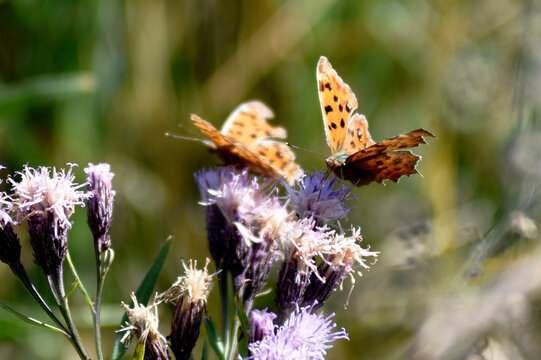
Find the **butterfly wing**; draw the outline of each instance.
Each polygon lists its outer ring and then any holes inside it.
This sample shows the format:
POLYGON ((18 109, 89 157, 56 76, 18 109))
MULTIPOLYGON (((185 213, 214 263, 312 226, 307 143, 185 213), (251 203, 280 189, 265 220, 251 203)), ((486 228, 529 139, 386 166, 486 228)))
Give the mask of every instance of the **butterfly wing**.
POLYGON ((281 174, 290 185, 303 174, 303 171, 298 164, 295 163, 295 155, 287 145, 278 141, 267 139, 263 139, 249 146, 249 149, 260 155, 269 162, 271 166, 281 174))
POLYGON ((232 137, 246 146, 256 142, 260 139, 269 137, 286 139, 286 130, 281 127, 274 127, 267 123, 266 119, 272 118, 274 114, 266 105, 259 101, 250 101, 242 104, 235 109, 227 119, 222 128, 222 133, 232 137))
POLYGON ((394 137, 372 145, 349 156, 346 160, 343 166, 336 168, 335 171, 338 175, 358 186, 364 185, 374 181, 381 183, 384 180, 391 180, 397 182, 401 176, 407 176, 417 173, 416 165, 421 157, 410 152, 398 149, 415 147, 426 143, 424 136, 434 137, 434 135, 428 131, 423 129, 418 129, 394 137))
POLYGON ((376 143, 372 139, 368 130, 368 123, 364 115, 354 114, 351 119, 348 125, 348 129, 343 147, 343 149, 346 154, 353 154, 358 151, 366 148, 376 143))
POLYGON ((348 126, 351 115, 358 105, 355 95, 348 85, 340 78, 327 59, 322 56, 318 63, 317 70, 318 90, 320 103, 322 111, 326 140, 332 155, 341 151, 345 144, 348 126))
POLYGON ((216 152, 225 163, 239 165, 243 167, 248 167, 252 172, 270 177, 282 177, 282 174, 260 155, 248 149, 240 143, 230 136, 224 135, 208 122, 202 119, 196 115, 192 114, 191 119, 194 124, 210 141, 208 144, 211 151, 216 152))
POLYGON ((273 117, 272 111, 264 104, 258 101, 252 101, 240 105, 233 111, 224 124, 221 133, 209 123, 192 114, 192 120, 195 124, 211 142, 209 147, 220 155, 224 162, 230 164, 236 164, 249 168, 255 173, 269 177, 284 178, 290 185, 303 174, 302 170, 294 161, 296 156, 286 144, 269 138, 286 138, 286 132, 285 128, 272 126, 265 120, 273 117))

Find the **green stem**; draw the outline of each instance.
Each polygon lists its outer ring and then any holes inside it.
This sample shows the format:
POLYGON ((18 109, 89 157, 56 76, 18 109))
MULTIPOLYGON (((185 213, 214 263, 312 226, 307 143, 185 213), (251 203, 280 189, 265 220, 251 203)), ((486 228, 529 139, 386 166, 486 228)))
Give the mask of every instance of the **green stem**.
MULTIPOLYGON (((104 283, 109 269, 114 257, 113 252, 110 248, 102 253, 96 246, 95 248, 96 268, 97 276, 96 301, 94 311, 92 312, 93 316, 94 326, 95 342, 97 355, 99 360, 103 360, 103 354, 101 340, 101 309, 104 283)), ((100 243, 95 240, 95 244, 100 243)))
POLYGON ((70 256, 69 249, 66 253, 66 259, 70 268, 70 270, 74 276, 74 280, 80 289, 84 296, 89 306, 92 313, 96 312, 95 311, 93 302, 82 282, 81 282, 70 256))
POLYGON ((19 262, 10 266, 13 272, 20 280, 23 284, 27 290, 55 323, 59 326, 62 331, 65 332, 68 337, 71 337, 68 330, 62 322, 58 318, 53 312, 52 310, 42 297, 34 286, 24 268, 24 267, 20 261, 19 262))
POLYGON ((229 349, 229 295, 228 272, 222 269, 218 275, 218 279, 220 291, 221 304, 222 320, 222 338, 225 342, 225 346, 224 353, 227 356, 229 349))
POLYGON ((89 360, 91 359, 85 349, 70 312, 67 297, 65 296, 62 266, 62 264, 55 273, 47 276, 48 281, 60 311, 66 322, 69 331, 72 336, 71 341, 74 347, 81 359, 89 360))
POLYGON ((236 319, 232 331, 231 337, 230 341, 228 338, 228 343, 230 343, 229 353, 226 352, 226 360, 235 360, 236 351, 238 340, 238 331, 240 326, 240 322, 237 317, 236 319))

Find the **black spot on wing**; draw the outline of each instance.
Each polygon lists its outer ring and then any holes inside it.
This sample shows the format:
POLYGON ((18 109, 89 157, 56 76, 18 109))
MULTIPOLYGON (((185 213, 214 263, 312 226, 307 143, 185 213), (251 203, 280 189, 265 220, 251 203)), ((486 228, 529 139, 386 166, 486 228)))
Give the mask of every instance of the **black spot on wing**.
POLYGON ((331 125, 333 129, 336 129, 337 127, 337 125, 333 122, 332 121, 331 125))
POLYGON ((345 127, 345 123, 343 118, 341 118, 340 125, 343 129, 345 127))
POLYGON ((352 110, 352 108, 350 104, 348 103, 346 103, 346 109, 349 114, 352 110))
POLYGON ((328 105, 324 108, 326 114, 328 114, 328 113, 333 111, 333 110, 332 106, 328 105))
POLYGON ((330 83, 328 81, 325 85, 325 89, 326 87, 329 91, 332 90, 332 87, 330 83))
POLYGON ((343 111, 343 107, 340 103, 339 107, 339 111, 342 112, 343 111))
POLYGON ((335 94, 334 98, 333 98, 336 103, 338 100, 338 98, 335 94))

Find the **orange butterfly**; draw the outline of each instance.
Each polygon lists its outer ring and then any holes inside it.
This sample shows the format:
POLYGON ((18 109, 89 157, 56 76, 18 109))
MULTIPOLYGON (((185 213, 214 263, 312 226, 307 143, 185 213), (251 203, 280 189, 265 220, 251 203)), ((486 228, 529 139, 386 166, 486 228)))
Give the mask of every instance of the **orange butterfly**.
POLYGON ((388 178, 396 183, 401 176, 417 173, 416 165, 420 157, 407 150, 395 151, 399 149, 414 147, 426 143, 423 136, 434 136, 430 131, 419 129, 376 143, 372 139, 368 131, 368 123, 364 115, 353 114, 358 105, 355 95, 347 84, 340 78, 327 59, 322 56, 318 62, 317 75, 319 95, 327 143, 331 151, 331 156, 326 159, 327 164, 337 176, 350 181, 357 186, 365 185, 373 181, 380 183, 388 178))
POLYGON ((210 141, 205 141, 210 150, 217 153, 224 162, 228 164, 240 165, 248 168, 254 173, 274 178, 284 178, 290 185, 303 174, 302 170, 294 161, 296 156, 285 143, 271 139, 273 138, 286 139, 286 130, 281 127, 272 127, 266 120, 274 116, 271 110, 264 103, 257 101, 251 101, 239 105, 226 120, 220 132, 209 123, 195 114, 191 114, 191 119, 194 124, 210 141))

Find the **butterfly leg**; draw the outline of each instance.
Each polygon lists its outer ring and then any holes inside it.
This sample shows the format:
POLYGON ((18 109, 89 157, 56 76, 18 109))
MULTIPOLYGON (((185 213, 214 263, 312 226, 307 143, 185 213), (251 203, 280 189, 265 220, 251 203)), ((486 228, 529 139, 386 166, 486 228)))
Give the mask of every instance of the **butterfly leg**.
POLYGON ((324 182, 326 178, 328 178, 331 172, 332 171, 330 167, 327 167, 327 169, 323 176, 320 184, 320 188, 317 201, 318 200, 319 202, 321 194, 324 182))

